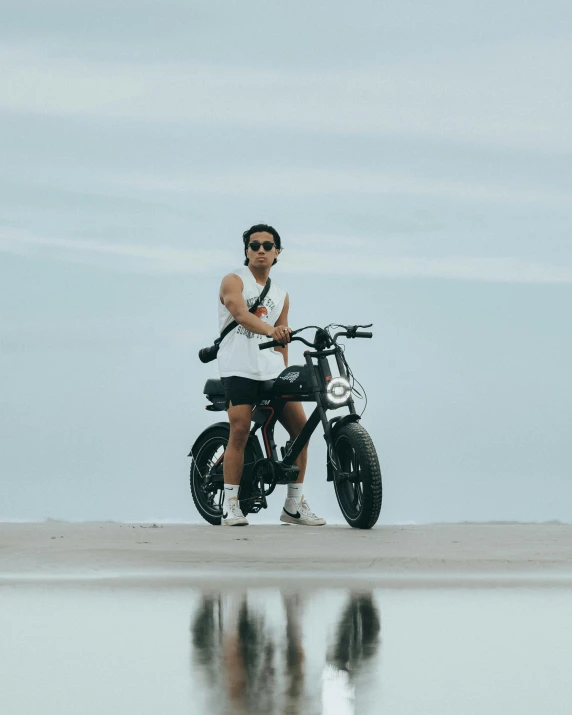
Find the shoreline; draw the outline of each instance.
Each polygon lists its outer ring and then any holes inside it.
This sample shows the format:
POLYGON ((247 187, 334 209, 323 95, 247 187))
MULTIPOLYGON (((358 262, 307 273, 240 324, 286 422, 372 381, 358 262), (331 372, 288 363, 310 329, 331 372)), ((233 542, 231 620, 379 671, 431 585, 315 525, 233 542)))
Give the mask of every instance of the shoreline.
POLYGON ((248 581, 251 585, 299 583, 350 585, 368 584, 388 587, 473 586, 545 586, 572 585, 572 526, 564 524, 451 524, 412 526, 379 526, 369 532, 342 526, 310 527, 253 525, 241 528, 165 524, 75 523, 50 521, 38 523, 0 523, 0 583, 85 583, 173 585, 230 581, 248 581))

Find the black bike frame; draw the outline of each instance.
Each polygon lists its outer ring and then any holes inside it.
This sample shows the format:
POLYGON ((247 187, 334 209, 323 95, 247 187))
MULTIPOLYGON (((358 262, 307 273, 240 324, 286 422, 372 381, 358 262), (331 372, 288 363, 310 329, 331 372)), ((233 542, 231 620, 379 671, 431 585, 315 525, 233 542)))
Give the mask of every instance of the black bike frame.
POLYGON ((327 395, 327 384, 332 377, 328 360, 329 356, 335 355, 340 375, 347 379, 347 371, 341 356, 341 347, 337 347, 327 350, 305 351, 304 356, 312 384, 309 393, 297 395, 283 394, 262 402, 253 409, 253 420, 255 424, 249 434, 254 435, 261 427, 266 454, 268 458, 286 466, 293 466, 320 422, 323 424, 325 440, 329 444, 331 440, 331 427, 327 415, 327 410, 348 407, 351 414, 357 414, 351 394, 348 401, 340 405, 333 405, 328 402, 327 395), (274 428, 284 407, 287 402, 315 402, 316 406, 299 435, 291 444, 282 461, 279 460, 274 437, 274 428), (313 359, 317 359, 317 365, 314 365, 313 359))

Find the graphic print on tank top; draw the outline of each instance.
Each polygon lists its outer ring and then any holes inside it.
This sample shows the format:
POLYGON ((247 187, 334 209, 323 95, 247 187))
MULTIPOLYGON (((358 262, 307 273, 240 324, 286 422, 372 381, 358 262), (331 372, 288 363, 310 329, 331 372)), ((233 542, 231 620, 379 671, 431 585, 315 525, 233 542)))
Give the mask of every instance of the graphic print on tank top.
MULTIPOLYGON (((258 380, 274 379, 284 368, 284 360, 281 352, 273 349, 259 351, 259 344, 269 340, 268 335, 257 334, 239 325, 222 341, 217 358, 220 377, 238 376, 258 380)), ((270 290, 262 303, 253 314, 271 327, 276 324, 284 306, 286 292, 272 280, 270 290)), ((246 267, 233 272, 243 281, 242 295, 249 309, 259 298, 264 288, 261 284, 257 283, 249 269, 246 267)), ((219 301, 219 327, 220 333, 233 319, 229 310, 219 301)))
MULTIPOLYGON (((254 313, 255 316, 267 322, 269 316, 277 305, 272 301, 268 295, 265 299, 262 305, 259 306, 254 313)), ((236 331, 249 339, 256 338, 261 339, 267 337, 253 333, 244 327, 239 325, 236 331)), ((246 300, 247 307, 250 309, 259 298, 250 298, 246 300)))

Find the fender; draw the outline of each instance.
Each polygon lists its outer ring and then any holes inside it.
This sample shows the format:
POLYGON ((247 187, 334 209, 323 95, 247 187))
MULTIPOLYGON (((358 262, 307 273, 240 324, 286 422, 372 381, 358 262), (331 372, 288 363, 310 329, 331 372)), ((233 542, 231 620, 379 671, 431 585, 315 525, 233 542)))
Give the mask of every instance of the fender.
MULTIPOLYGON (((329 454, 330 445, 335 441, 335 436, 340 427, 348 423, 357 422, 362 418, 359 414, 351 413, 340 417, 335 417, 330 420, 328 424, 329 439, 325 436, 327 444, 328 454, 329 454)), ((327 462, 327 481, 334 481, 334 477, 335 469, 328 455, 327 462)))
POLYGON ((195 442, 191 448, 191 450, 187 456, 189 457, 193 457, 193 452, 197 443, 202 437, 206 433, 212 429, 220 427, 225 428, 228 432, 230 429, 229 422, 218 422, 211 425, 201 432, 195 441, 195 442))
POLYGON ((352 422, 356 422, 360 420, 361 416, 355 413, 354 414, 350 413, 341 417, 336 417, 332 418, 329 422, 330 430, 333 432, 337 431, 342 425, 352 422))
MULTIPOLYGON (((188 457, 194 458, 193 453, 198 441, 207 433, 211 430, 217 428, 222 428, 228 432, 230 432, 230 426, 228 422, 224 421, 222 422, 218 422, 210 425, 198 436, 189 453, 188 457)), ((254 435, 250 433, 248 440, 252 447, 257 460, 263 458, 263 455, 258 438, 254 435)))

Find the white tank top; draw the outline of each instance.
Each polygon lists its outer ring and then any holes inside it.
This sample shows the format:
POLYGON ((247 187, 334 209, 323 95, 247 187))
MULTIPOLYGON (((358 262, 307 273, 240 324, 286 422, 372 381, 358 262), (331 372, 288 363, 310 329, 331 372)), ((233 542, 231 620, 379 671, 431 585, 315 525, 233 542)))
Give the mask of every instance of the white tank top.
MULTIPOLYGON (((220 345, 217 358, 220 377, 238 376, 261 381, 276 378, 285 367, 282 353, 271 348, 260 352, 259 345, 270 340, 268 336, 253 333, 239 325, 224 338, 220 345)), ((257 309, 255 315, 270 326, 274 326, 283 309, 286 292, 272 281, 271 287, 262 304, 257 309)), ((242 279, 243 285, 242 295, 249 309, 262 293, 264 286, 258 284, 247 266, 232 272, 242 279)), ((219 334, 234 319, 229 311, 221 302, 219 297, 218 303, 219 323, 219 334)))

